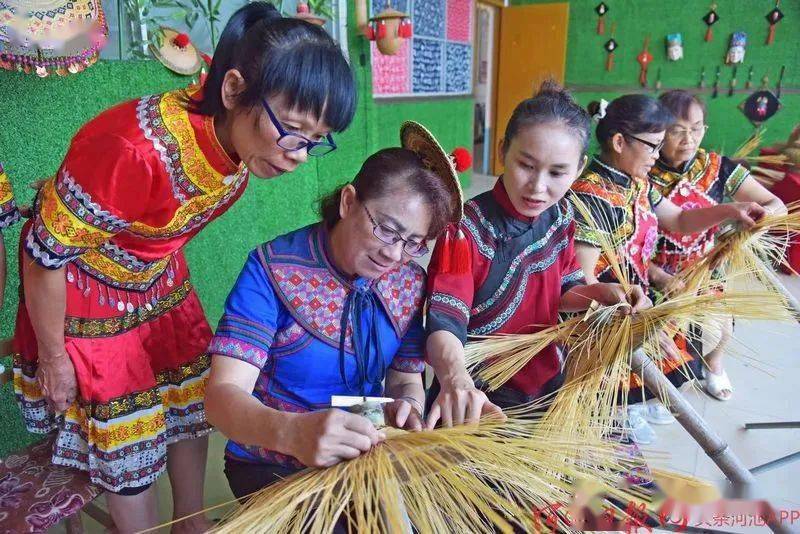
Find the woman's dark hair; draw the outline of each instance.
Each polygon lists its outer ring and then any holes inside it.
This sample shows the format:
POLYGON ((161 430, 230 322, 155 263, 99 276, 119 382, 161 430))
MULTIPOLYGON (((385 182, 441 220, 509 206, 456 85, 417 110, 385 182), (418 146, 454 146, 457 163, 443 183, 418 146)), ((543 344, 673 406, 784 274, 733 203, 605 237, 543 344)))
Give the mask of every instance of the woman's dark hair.
MULTIPOLYGON (((625 135, 636 135, 644 133, 655 133, 664 131, 675 121, 669 110, 655 99, 645 95, 632 94, 622 96, 612 101, 606 108, 605 116, 599 120, 596 129, 596 138, 603 147, 607 146, 608 141, 617 133, 625 135)), ((592 102, 589 106, 589 112, 593 115, 597 114, 600 106, 599 102, 592 102)))
POLYGON ((518 104, 513 112, 505 131, 503 143, 503 149, 506 153, 512 142, 522 129, 533 125, 545 123, 561 123, 568 127, 579 138, 582 149, 582 155, 588 151, 591 119, 588 113, 576 103, 569 92, 556 82, 552 80, 546 80, 541 85, 537 93, 531 98, 525 100, 518 104))
MULTIPOLYGON (((368 157, 351 183, 362 202, 394 195, 400 192, 410 192, 422 197, 431 210, 431 226, 426 237, 431 240, 442 231, 452 217, 455 205, 461 199, 455 198, 441 178, 425 166, 420 157, 410 150, 402 148, 385 148, 368 157)), ((320 200, 319 212, 327 227, 332 228, 340 219, 339 211, 342 192, 344 185, 320 200)))
POLYGON ((225 110, 221 97, 221 89, 226 72, 235 68, 241 73, 246 83, 246 88, 238 97, 238 105, 251 108, 260 105, 263 98, 281 95, 287 99, 287 105, 301 112, 311 112, 336 132, 344 130, 353 119, 356 105, 356 88, 353 73, 340 49, 330 36, 320 27, 298 19, 282 17, 272 4, 264 2, 253 2, 237 10, 229 20, 219 40, 201 98, 190 102, 193 111, 205 115, 215 116, 224 115, 225 110))
POLYGON ((696 105, 701 109, 704 120, 706 115, 706 106, 704 102, 696 96, 690 92, 685 90, 675 89, 663 93, 659 98, 659 102, 665 107, 677 118, 688 119, 688 114, 692 105, 696 105))

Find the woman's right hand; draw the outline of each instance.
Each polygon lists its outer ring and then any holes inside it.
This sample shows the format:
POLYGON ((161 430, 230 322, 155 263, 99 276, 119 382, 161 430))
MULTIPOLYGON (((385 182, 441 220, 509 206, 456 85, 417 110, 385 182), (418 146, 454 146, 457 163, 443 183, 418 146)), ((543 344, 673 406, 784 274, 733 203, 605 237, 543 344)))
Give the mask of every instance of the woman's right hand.
POLYGON ((475 387, 473 380, 465 371, 463 375, 450 379, 444 377, 440 379, 440 392, 430 409, 426 421, 426 430, 432 430, 440 418, 444 427, 451 427, 455 425, 477 423, 482 415, 491 414, 503 420, 506 418, 501 408, 490 401, 484 392, 475 387))
POLYGON ((49 354, 40 352, 38 361, 37 380, 48 404, 55 413, 65 412, 75 400, 77 393, 77 382, 74 367, 68 355, 64 352, 49 354))
POLYGON ((293 415, 287 438, 287 451, 305 465, 311 467, 330 467, 345 460, 354 459, 386 439, 386 435, 376 429, 372 423, 365 417, 334 408, 326 410, 293 415))

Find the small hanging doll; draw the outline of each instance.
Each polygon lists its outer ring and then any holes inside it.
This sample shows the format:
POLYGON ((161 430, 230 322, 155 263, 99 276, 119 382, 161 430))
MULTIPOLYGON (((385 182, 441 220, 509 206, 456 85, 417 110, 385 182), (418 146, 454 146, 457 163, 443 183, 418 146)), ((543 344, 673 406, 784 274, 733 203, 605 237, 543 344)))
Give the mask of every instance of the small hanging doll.
POLYGON ((703 18, 703 20, 707 26, 707 30, 705 36, 705 41, 710 42, 713 38, 713 31, 712 26, 719 21, 719 17, 716 11, 717 4, 715 3, 711 5, 710 10, 703 18))
POLYGON ((766 45, 770 45, 774 42, 776 26, 784 16, 782 12, 779 8, 780 0, 776 0, 775 8, 769 12, 766 16, 766 18, 769 23, 769 28, 768 35, 766 41, 766 45))
POLYGON ((743 63, 745 56, 745 47, 747 43, 747 36, 745 32, 736 32, 732 34, 729 49, 726 56, 726 63, 730 65, 741 63, 743 63))
POLYGON ((768 89, 769 79, 765 74, 762 80, 761 88, 749 96, 740 104, 739 108, 752 124, 757 127, 775 115, 781 109, 782 105, 777 95, 768 89))
POLYGON ((647 87, 647 73, 649 65, 652 61, 653 57, 649 50, 649 44, 650 38, 648 35, 645 39, 643 48, 637 57, 637 60, 640 65, 640 69, 639 82, 642 87, 647 87))
POLYGON ((606 71, 611 71, 614 66, 614 52, 618 46, 618 45, 614 38, 616 23, 613 23, 611 31, 611 38, 604 44, 604 48, 607 52, 606 67, 606 71))
POLYGON ((596 6, 595 10, 598 15, 597 30, 598 35, 605 35, 605 16, 609 10, 608 6, 603 2, 602 2, 596 6))
POLYGON ((683 59, 683 52, 682 33, 674 33, 672 34, 668 34, 666 38, 667 58, 671 61, 677 61, 683 59))

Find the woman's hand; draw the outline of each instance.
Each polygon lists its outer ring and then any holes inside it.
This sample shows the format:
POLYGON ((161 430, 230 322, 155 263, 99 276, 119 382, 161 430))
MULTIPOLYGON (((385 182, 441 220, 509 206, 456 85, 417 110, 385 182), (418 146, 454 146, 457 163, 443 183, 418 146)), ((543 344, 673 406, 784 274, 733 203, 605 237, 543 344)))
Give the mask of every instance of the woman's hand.
POLYGON ((475 387, 473 380, 466 372, 453 378, 443 377, 439 378, 441 390, 431 407, 426 422, 426 429, 432 430, 440 418, 444 427, 449 427, 466 423, 471 424, 476 424, 483 415, 492 414, 503 420, 506 418, 500 407, 490 402, 485 393, 475 387))
POLYGON ((754 202, 734 202, 721 205, 728 211, 728 220, 739 222, 746 228, 751 228, 756 222, 766 215, 766 209, 762 206, 754 202))
POLYGON ((294 414, 289 424, 285 449, 302 463, 310 467, 329 467, 346 460, 353 459, 368 451, 374 446, 382 442, 386 437, 384 433, 377 430, 367 418, 338 409, 329 409, 299 414, 294 414))
POLYGON ((652 302, 645 294, 641 287, 637 285, 632 286, 627 293, 621 284, 613 283, 597 283, 590 286, 592 290, 592 298, 601 304, 609 306, 620 304, 628 304, 629 306, 620 308, 620 314, 633 314, 648 308, 652 307, 652 302))
POLYGON ((662 355, 666 358, 675 362, 679 362, 682 361, 680 350, 675 343, 673 337, 668 334, 665 330, 661 330, 658 336, 658 340, 662 355))
POLYGON ((77 393, 77 382, 74 367, 68 355, 64 352, 50 354, 40 351, 38 361, 37 380, 48 404, 52 410, 58 413, 63 412, 75 401, 77 393))
POLYGON ((422 430, 422 415, 421 411, 422 407, 418 401, 410 397, 405 397, 394 400, 394 402, 384 405, 384 412, 386 423, 394 427, 410 431, 418 431, 422 430))

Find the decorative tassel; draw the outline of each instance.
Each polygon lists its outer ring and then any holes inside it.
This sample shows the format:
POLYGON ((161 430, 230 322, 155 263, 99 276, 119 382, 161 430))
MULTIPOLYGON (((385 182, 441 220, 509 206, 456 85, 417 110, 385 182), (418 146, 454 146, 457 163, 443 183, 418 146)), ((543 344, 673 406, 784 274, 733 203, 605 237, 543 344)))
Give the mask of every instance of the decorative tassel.
POLYGON ((387 30, 386 25, 384 21, 380 21, 378 24, 377 35, 377 39, 382 39, 386 38, 387 34, 387 30))
POLYGON ((468 274, 471 270, 471 254, 468 241, 461 228, 456 229, 455 225, 449 225, 444 233, 441 253, 438 258, 439 262, 439 272, 446 274, 468 274))
POLYGON ((610 71, 613 69, 614 65, 614 54, 615 53, 611 52, 607 54, 606 67, 606 71, 610 71))
POLYGON ((605 20, 602 16, 598 18, 597 27, 597 34, 600 35, 604 35, 605 33, 605 20))
POLYGON ((405 20, 400 25, 398 29, 398 37, 402 38, 407 39, 411 38, 413 34, 412 25, 409 21, 405 20))
POLYGON ((713 37, 713 30, 711 26, 708 26, 705 36, 705 41, 708 42, 712 41, 713 37))
POLYGON ((766 44, 769 45, 773 44, 775 36, 776 26, 775 24, 770 24, 766 44))
POLYGON ((468 240, 460 227, 453 243, 453 249, 451 261, 452 274, 465 274, 470 272, 471 268, 471 255, 468 240))

